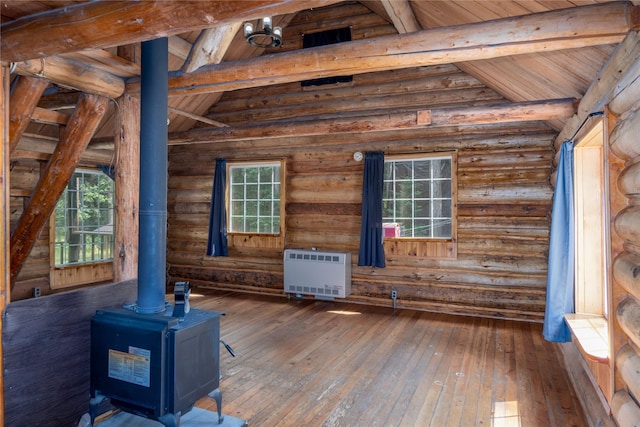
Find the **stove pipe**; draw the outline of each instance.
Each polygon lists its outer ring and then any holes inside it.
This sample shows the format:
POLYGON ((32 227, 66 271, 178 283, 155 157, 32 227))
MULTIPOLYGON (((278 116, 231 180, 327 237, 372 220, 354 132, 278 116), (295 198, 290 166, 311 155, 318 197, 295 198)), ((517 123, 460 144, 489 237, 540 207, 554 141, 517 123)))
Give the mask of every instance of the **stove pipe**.
POLYGON ((137 298, 136 309, 139 313, 158 313, 165 310, 166 271, 167 184, 168 151, 168 38, 160 38, 141 43, 141 91, 140 156, 139 245, 137 298))

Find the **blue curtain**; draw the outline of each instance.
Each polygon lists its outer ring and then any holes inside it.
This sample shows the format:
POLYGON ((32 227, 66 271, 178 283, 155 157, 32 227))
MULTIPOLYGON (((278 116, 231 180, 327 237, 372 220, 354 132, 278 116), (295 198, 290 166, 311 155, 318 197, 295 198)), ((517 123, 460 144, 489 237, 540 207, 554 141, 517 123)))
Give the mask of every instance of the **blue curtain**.
POLYGON ((557 342, 566 342, 571 341, 570 331, 564 320, 565 313, 574 313, 574 267, 575 259, 574 236, 574 209, 573 200, 574 194, 573 171, 573 155, 574 143, 566 140, 562 145, 557 172, 555 189, 552 210, 548 273, 545 316, 543 330, 543 335, 546 340, 557 342))
POLYGON ((226 202, 225 198, 226 190, 226 159, 219 159, 216 159, 210 214, 208 239, 207 248, 207 255, 212 256, 228 256, 228 244, 226 218, 226 202))
POLYGON ((115 180, 115 167, 112 165, 107 165, 99 164, 98 167, 100 170, 112 180, 115 180))
POLYGON ((365 156, 362 197, 362 217, 358 266, 364 266, 385 267, 385 261, 383 245, 382 210, 382 198, 384 174, 384 156, 383 152, 366 152, 365 156))

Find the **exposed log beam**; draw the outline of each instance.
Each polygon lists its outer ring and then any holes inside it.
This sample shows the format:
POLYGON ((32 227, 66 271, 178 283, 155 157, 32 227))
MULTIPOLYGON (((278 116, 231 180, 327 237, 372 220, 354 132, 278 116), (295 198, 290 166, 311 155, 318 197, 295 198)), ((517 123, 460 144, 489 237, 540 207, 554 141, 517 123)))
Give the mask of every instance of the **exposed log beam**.
POLYGON ((11 235, 10 248, 11 255, 10 276, 11 287, 15 286, 15 280, 32 249, 38 235, 48 220, 54 209, 58 199, 64 190, 76 167, 84 150, 94 134, 102 118, 107 110, 109 99, 102 97, 86 94, 81 96, 77 108, 66 127, 61 139, 49 161, 45 170, 35 189, 31 198, 15 228, 11 235))
POLYGON ((31 118, 32 121, 39 123, 57 125, 65 125, 68 123, 70 115, 56 111, 46 109, 38 107, 36 107, 31 118))
POLYGON ((631 31, 617 48, 599 74, 588 89, 581 101, 575 116, 569 119, 564 127, 558 135, 555 141, 555 147, 557 151, 564 140, 572 138, 576 132, 591 113, 595 112, 603 108, 605 104, 618 94, 618 83, 627 76, 627 72, 640 57, 640 33, 631 31))
POLYGON ((168 110, 173 113, 187 117, 194 120, 209 124, 210 125, 218 127, 227 127, 228 125, 224 123, 205 117, 201 116, 185 111, 172 107, 168 107, 168 110))
POLYGON ((139 177, 140 165, 140 99, 127 94, 125 94, 117 100, 120 113, 118 117, 119 121, 114 139, 116 155, 115 174, 115 205, 114 266, 114 280, 117 282, 136 278, 137 274, 139 222, 139 193, 140 181, 139 177))
MULTIPOLYGON (((527 53, 544 52, 620 42, 629 31, 631 8, 627 2, 615 2, 535 14, 450 27, 444 27, 404 34, 350 42, 277 54, 265 55, 252 59, 205 66, 189 74, 177 72, 171 75, 169 80, 170 96, 217 92, 284 83, 328 76, 344 75, 493 58, 527 53)), ((139 82, 131 82, 126 90, 139 91, 139 82)))
POLYGON ((242 26, 242 22, 238 21, 213 28, 203 30, 193 45, 190 54, 182 68, 183 73, 190 73, 204 65, 217 64, 221 62, 226 52, 238 31, 242 26))
POLYGON ((21 76, 16 79, 12 92, 9 105, 10 109, 9 122, 9 155, 14 152, 20 140, 30 121, 32 115, 42 94, 48 85, 48 81, 43 79, 26 76, 21 76))
MULTIPOLYGON (((24 134, 14 154, 13 158, 18 159, 33 159, 47 162, 55 151, 56 146, 58 142, 58 138, 47 137, 29 134, 24 134)), ((94 166, 100 164, 110 164, 113 160, 113 148, 114 150, 113 138, 110 138, 111 144, 106 148, 95 148, 90 144, 88 148, 82 153, 80 160, 80 165, 87 165, 94 166)))
POLYGON ((216 26, 234 21, 240 21, 295 12, 300 10, 319 7, 339 2, 339 0, 252 0, 231 2, 213 1, 144 1, 136 2, 126 1, 88 2, 73 5, 47 12, 24 17, 1 25, 0 58, 4 61, 18 62, 65 53, 88 49, 96 49, 138 42, 216 26))
POLYGON ((39 77, 47 79, 54 83, 77 90, 82 92, 104 96, 112 98, 116 98, 124 92, 125 85, 123 79, 112 74, 92 66, 85 63, 79 62, 74 59, 57 56, 54 56, 45 58, 17 63, 16 72, 21 75, 26 75, 39 77))
POLYGON ((168 38, 168 45, 169 53, 183 60, 187 59, 191 50, 192 46, 190 43, 178 36, 172 36, 168 38))
POLYGON ((575 111, 575 99, 563 99, 554 101, 527 102, 490 106, 425 110, 413 112, 321 120, 264 122, 238 127, 199 129, 169 135, 169 144, 172 145, 266 139, 290 136, 304 136, 343 133, 375 132, 393 129, 412 128, 419 126, 431 127, 457 125, 476 125, 500 122, 543 121, 552 118, 570 117, 575 111))
POLYGON ((409 33, 422 30, 415 16, 408 0, 380 0, 385 10, 399 34, 409 33))

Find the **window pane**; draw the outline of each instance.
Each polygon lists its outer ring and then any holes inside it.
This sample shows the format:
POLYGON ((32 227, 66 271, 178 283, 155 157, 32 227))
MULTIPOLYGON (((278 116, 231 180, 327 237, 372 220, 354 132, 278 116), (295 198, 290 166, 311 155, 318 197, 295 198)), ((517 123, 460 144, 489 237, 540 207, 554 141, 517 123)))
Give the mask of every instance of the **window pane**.
POLYGON ((438 159, 433 161, 434 178, 451 178, 451 159, 438 159))
POLYGON ((258 204, 260 217, 261 216, 271 216, 272 214, 272 205, 271 201, 260 201, 258 204))
POLYGON ((244 197, 244 185, 242 184, 233 184, 231 188, 231 198, 232 200, 239 199, 243 199, 244 197))
POLYGON ((415 191, 414 196, 416 198, 430 198, 431 196, 431 181, 416 181, 414 184, 415 191))
POLYGON ((428 200, 419 200, 415 202, 415 216, 417 217, 428 218, 431 216, 431 202, 428 200))
POLYGON ((427 179, 431 177, 431 160, 425 161, 418 161, 414 162, 414 173, 415 179, 427 179))
POLYGON ((245 206, 245 214, 248 216, 253 216, 257 217, 258 213, 258 203, 257 201, 247 200, 245 206))
POLYGON ((412 180, 412 161, 406 161, 404 162, 395 162, 395 180, 412 180))
POLYGON ((451 218, 451 200, 433 200, 433 217, 442 217, 451 218))
POLYGON ((416 219, 414 222, 413 237, 431 237, 431 221, 427 219, 416 219))
POLYGON ((433 197, 438 198, 451 198, 451 180, 439 180, 434 182, 434 193, 433 197))
POLYGON ((270 199, 273 197, 273 187, 271 183, 267 184, 261 184, 259 187, 259 195, 261 200, 270 199))
POLYGON ((244 217, 240 216, 233 216, 231 219, 232 229, 238 231, 244 231, 244 217))
POLYGON ((246 199, 251 199, 256 200, 258 197, 258 186, 255 184, 246 184, 245 188, 246 194, 246 199))
POLYGON ((440 238, 450 238, 452 234, 452 224, 450 220, 436 220, 434 222, 433 233, 433 237, 440 238))

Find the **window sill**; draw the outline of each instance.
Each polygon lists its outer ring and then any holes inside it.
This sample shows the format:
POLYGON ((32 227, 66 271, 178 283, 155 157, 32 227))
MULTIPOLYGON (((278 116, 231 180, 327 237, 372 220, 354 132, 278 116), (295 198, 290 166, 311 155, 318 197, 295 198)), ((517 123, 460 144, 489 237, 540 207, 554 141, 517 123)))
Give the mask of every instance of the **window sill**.
POLYGON ((586 358, 602 363, 609 363, 609 347, 608 322, 603 316, 586 314, 566 314, 565 319, 575 339, 576 343, 586 358))

